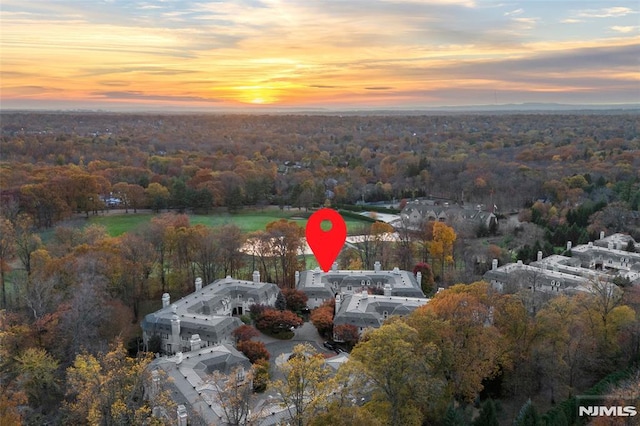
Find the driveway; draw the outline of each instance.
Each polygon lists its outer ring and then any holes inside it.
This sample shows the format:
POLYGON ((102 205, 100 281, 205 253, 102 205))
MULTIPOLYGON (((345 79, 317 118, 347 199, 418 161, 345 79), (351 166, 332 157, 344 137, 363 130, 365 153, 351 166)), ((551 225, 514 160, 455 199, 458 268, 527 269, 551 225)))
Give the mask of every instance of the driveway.
POLYGON ((270 354, 270 361, 273 373, 277 373, 276 361, 279 357, 286 360, 293 351, 294 346, 304 343, 309 343, 321 354, 330 354, 335 357, 335 352, 326 349, 323 345, 323 339, 319 334, 311 322, 305 322, 302 326, 294 330, 294 337, 289 340, 282 340, 271 337, 261 333, 255 340, 263 342, 270 354))

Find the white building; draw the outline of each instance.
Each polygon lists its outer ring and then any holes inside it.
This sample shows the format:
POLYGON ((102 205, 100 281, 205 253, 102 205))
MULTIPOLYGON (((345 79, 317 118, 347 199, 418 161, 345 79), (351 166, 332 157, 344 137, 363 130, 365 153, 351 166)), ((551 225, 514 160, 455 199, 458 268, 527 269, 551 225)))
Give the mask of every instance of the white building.
POLYGON ((233 342, 232 331, 243 324, 235 315, 242 315, 254 304, 274 305, 280 289, 274 284, 260 282, 260 274, 255 270, 252 281, 234 279, 229 276, 202 287, 202 279, 196 279, 194 292, 171 304, 169 294, 165 293, 162 298, 163 308, 146 316, 142 322, 143 338, 146 345, 152 336, 157 335, 161 337, 162 349, 167 354, 191 351, 206 347, 233 342))
POLYGON ((390 271, 383 271, 379 262, 375 262, 374 270, 337 270, 337 263, 326 273, 317 268, 313 270, 307 270, 296 274, 296 283, 297 289, 303 291, 308 297, 307 305, 311 309, 318 307, 325 301, 333 298, 338 294, 352 294, 356 292, 360 293, 364 289, 372 293, 383 294, 386 286, 390 287, 391 296, 418 298, 425 298, 418 279, 410 272, 395 268, 390 271))
POLYGON ((606 238, 601 232, 600 240, 572 247, 571 241, 567 243, 567 256, 555 255, 543 258, 542 252, 538 252, 538 260, 526 266, 520 261, 498 267, 498 261, 494 259, 492 265, 492 269, 485 273, 484 279, 492 284, 495 289, 502 292, 513 292, 523 289, 527 289, 546 293, 569 294, 590 291, 590 281, 611 282, 617 277, 628 279, 633 284, 640 284, 640 253, 630 252, 623 250, 627 245, 631 237, 621 234, 615 234, 606 238))
POLYGON ((368 328, 379 328, 391 316, 406 316, 415 310, 415 309, 428 303, 429 299, 422 297, 412 297, 394 296, 390 295, 390 289, 388 285, 385 295, 371 295, 367 291, 336 296, 336 302, 334 320, 334 327, 347 324, 357 327, 360 335, 368 328))

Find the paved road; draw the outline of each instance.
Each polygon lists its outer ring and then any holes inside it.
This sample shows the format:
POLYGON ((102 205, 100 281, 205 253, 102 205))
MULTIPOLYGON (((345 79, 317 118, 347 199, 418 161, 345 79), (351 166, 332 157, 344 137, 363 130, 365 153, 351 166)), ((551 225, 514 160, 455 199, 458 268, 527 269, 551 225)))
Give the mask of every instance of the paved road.
POLYGON ((272 372, 276 373, 277 369, 275 363, 277 358, 283 354, 291 354, 294 346, 303 343, 309 343, 320 353, 325 353, 335 355, 334 351, 330 351, 323 347, 323 340, 311 322, 305 322, 303 325, 294 331, 294 337, 290 340, 281 340, 262 334, 255 339, 261 341, 265 344, 271 356, 270 361, 272 368, 272 372))

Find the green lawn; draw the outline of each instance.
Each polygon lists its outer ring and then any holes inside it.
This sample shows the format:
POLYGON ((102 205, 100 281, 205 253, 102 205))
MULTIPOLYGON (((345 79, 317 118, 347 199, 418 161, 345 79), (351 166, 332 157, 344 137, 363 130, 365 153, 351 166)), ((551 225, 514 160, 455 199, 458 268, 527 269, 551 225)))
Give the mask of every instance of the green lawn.
MULTIPOLYGON (((225 213, 218 213, 207 215, 190 215, 190 221, 192 225, 201 224, 208 226, 218 226, 233 223, 239 226, 243 231, 248 232, 265 229, 266 225, 270 222, 283 218, 294 220, 299 223, 302 227, 306 226, 307 219, 299 217, 305 212, 291 211, 283 211, 272 209, 273 210, 255 211, 246 211, 233 214, 225 213)), ((108 234, 112 236, 118 236, 150 221, 154 215, 146 213, 130 213, 126 214, 110 214, 89 217, 88 224, 98 224, 104 226, 107 230, 108 234)), ((369 223, 352 218, 347 218, 345 221, 347 225, 348 232, 350 233, 363 225, 367 225, 369 223)))
POLYGON ((102 216, 91 216, 88 221, 87 225, 95 224, 104 226, 107 230, 108 234, 112 236, 118 236, 131 230, 136 228, 141 225, 149 222, 154 215, 150 214, 142 213, 133 214, 132 212, 127 214, 113 214, 102 216))

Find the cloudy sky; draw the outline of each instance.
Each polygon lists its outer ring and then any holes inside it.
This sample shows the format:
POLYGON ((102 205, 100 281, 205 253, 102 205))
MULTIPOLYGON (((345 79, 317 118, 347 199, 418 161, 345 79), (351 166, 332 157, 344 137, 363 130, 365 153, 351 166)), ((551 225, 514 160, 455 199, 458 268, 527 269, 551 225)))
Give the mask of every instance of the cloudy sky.
POLYGON ((2 108, 202 109, 249 108, 290 108, 375 109, 546 102, 577 104, 640 103, 640 6, 638 1, 604 1, 379 0, 255 0, 233 1, 186 0, 2 0, 0 7, 0 92, 2 108))

